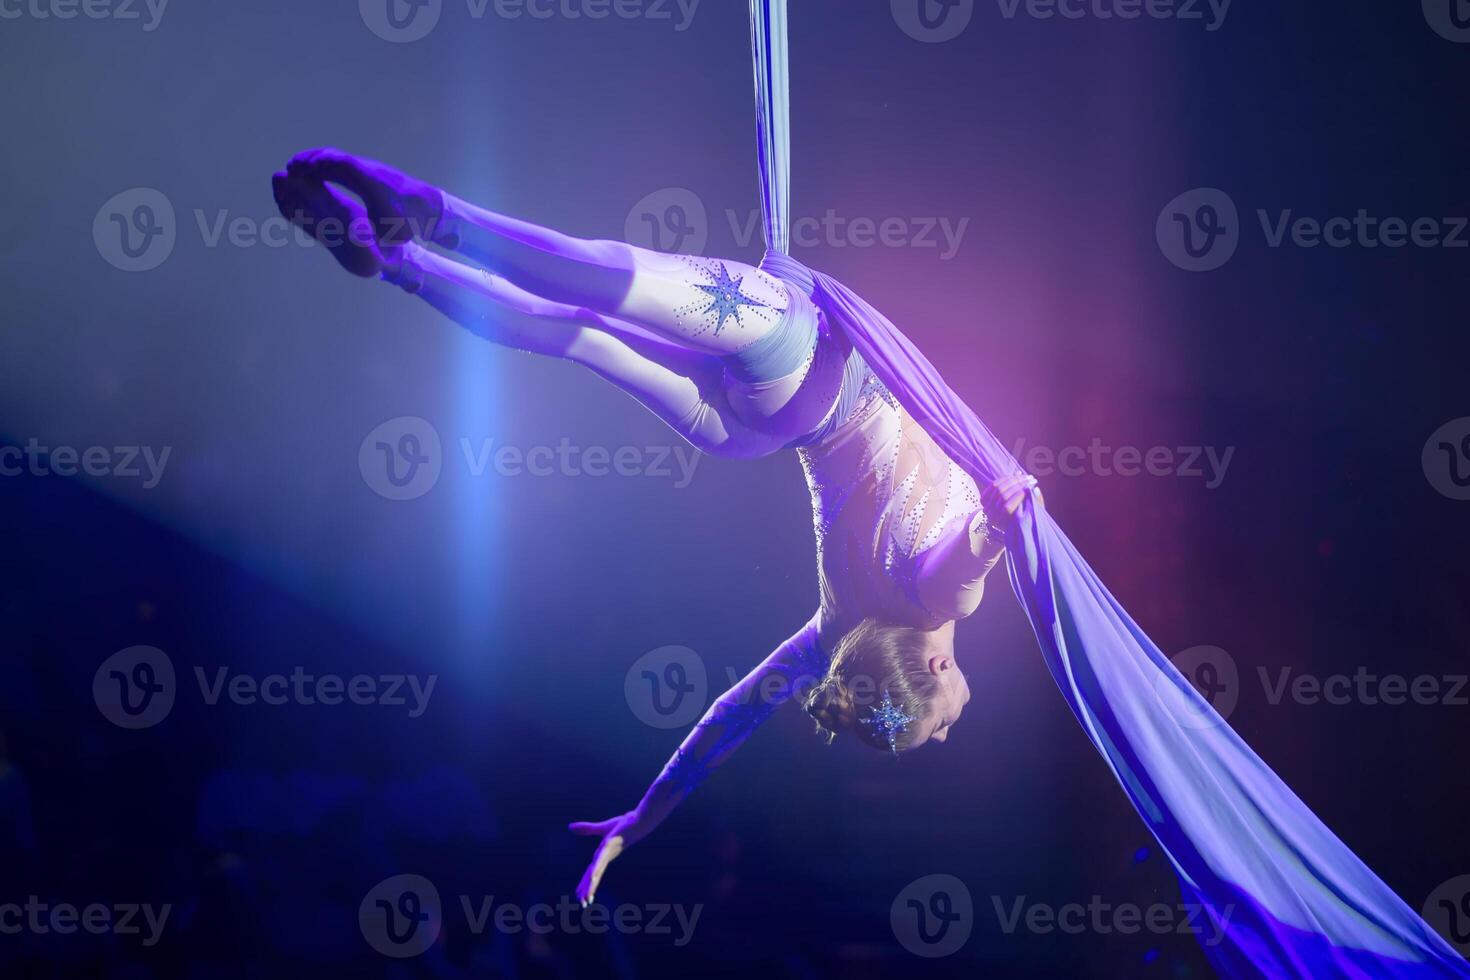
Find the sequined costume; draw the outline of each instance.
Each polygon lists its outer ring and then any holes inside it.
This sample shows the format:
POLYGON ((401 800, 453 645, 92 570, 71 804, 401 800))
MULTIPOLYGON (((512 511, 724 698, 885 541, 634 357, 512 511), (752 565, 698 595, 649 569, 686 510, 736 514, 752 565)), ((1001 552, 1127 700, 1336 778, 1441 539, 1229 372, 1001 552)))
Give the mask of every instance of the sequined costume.
POLYGON ((798 450, 811 492, 823 607, 835 611, 861 610, 863 615, 882 615, 891 620, 928 628, 969 614, 978 600, 979 586, 990 566, 976 558, 969 546, 970 531, 983 512, 975 482, 941 452, 920 426, 915 424, 876 378, 867 373, 854 412, 828 438, 798 450))
POLYGON ((833 329, 807 294, 807 282, 779 263, 766 270, 731 261, 657 253, 617 243, 558 238, 527 246, 505 236, 508 224, 530 239, 529 227, 446 196, 446 217, 439 227, 463 252, 496 263, 491 270, 473 270, 414 244, 407 246, 398 282, 457 320, 512 347, 581 361, 632 394, 700 449, 717 455, 748 456, 797 447, 812 495, 822 609, 830 619, 855 610, 928 629, 969 614, 978 600, 978 584, 989 569, 968 546, 968 531, 981 512, 977 487, 904 412, 840 332, 833 329))
POLYGON ((583 240, 476 207, 375 163, 329 150, 312 152, 298 169, 345 186, 363 200, 430 201, 432 234, 397 246, 382 275, 469 329, 506 347, 580 363, 635 397, 696 447, 711 454, 741 458, 797 449, 811 490, 819 560, 818 608, 809 621, 710 707, 657 779, 645 804, 660 810, 674 805, 753 732, 778 706, 824 674, 840 631, 866 615, 929 629, 973 611, 981 580, 996 556, 982 562, 972 531, 983 515, 975 485, 904 412, 812 297, 812 279, 776 255, 758 268, 733 261, 659 253, 618 242, 583 240))
POLYGON ((844 387, 856 382, 851 345, 827 326, 809 297, 766 271, 734 261, 660 253, 620 243, 575 239, 487 211, 444 194, 444 213, 437 223, 440 238, 482 266, 476 269, 410 242, 389 278, 466 326, 509 347, 581 362, 634 396, 698 448, 717 456, 760 456, 813 439, 836 424, 835 409, 851 404, 844 387))
POLYGON ((648 791, 644 805, 666 813, 704 781, 712 770, 726 759, 781 705, 821 678, 827 667, 827 657, 819 640, 820 612, 712 704, 679 747, 648 791))

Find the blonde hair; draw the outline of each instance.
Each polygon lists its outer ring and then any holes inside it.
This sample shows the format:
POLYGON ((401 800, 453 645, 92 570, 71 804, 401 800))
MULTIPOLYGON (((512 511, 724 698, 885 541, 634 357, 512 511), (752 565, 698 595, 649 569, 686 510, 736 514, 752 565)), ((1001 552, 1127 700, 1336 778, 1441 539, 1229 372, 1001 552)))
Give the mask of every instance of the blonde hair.
MULTIPOLYGON (((853 730, 862 742, 888 752, 888 741, 872 727, 861 723, 887 693, 894 705, 915 718, 925 718, 931 702, 941 694, 939 679, 928 667, 929 649, 924 630, 886 623, 871 618, 864 620, 840 639, 826 674, 805 698, 805 710, 815 721, 819 732, 830 743, 840 731, 853 730)), ((912 725, 898 734, 895 748, 902 750, 910 747, 917 737, 912 725)))

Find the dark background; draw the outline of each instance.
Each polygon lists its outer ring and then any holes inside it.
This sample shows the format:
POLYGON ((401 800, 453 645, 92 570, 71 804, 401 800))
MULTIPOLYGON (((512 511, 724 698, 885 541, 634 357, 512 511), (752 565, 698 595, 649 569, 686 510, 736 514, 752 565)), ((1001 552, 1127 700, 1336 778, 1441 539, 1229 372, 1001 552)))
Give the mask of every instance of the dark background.
MULTIPOLYGON (((754 261, 760 246, 731 234, 757 205, 745 4, 705 0, 686 31, 666 19, 474 17, 456 0, 422 41, 392 44, 373 33, 351 0, 175 3, 159 21, 0 19, 0 109, 4 114, 0 437, 6 445, 171 447, 164 478, 1 476, 4 641, 0 653, 0 901, 172 904, 163 938, 0 935, 0 969, 13 976, 198 977, 1209 976, 1190 936, 1005 933, 992 903, 1176 902, 1174 878, 1060 699, 1002 582, 957 641, 975 696, 949 744, 891 762, 852 743, 823 747, 799 711, 785 709, 657 833, 612 866, 602 902, 704 904, 692 943, 665 937, 471 934, 450 909, 439 944, 420 959, 384 959, 359 932, 357 904, 384 877, 422 873, 444 894, 552 903, 573 891, 592 846, 563 827, 631 807, 682 734, 643 725, 623 692, 637 658, 670 643, 696 651, 717 690, 805 621, 815 603, 810 513, 795 457, 700 463, 694 479, 469 474, 457 444, 669 447, 672 438, 634 402, 575 368, 490 348, 388 287, 343 276, 319 248, 209 243, 197 222, 273 216, 268 177, 299 149, 330 143, 384 159, 490 207, 590 237, 620 237, 647 194, 687 187, 708 209, 708 253, 754 261), (437 674, 430 707, 207 705, 192 678, 223 666, 235 673, 437 674), (92 699, 92 675, 112 653, 141 643, 165 650, 180 675, 175 709, 159 726, 134 732, 109 723, 92 699), (894 939, 888 908, 909 882, 936 872, 960 877, 974 898, 972 938, 952 957, 920 960, 894 939), (400 415, 426 418, 444 439, 443 476, 410 502, 375 495, 357 465, 368 432, 400 415), (104 202, 135 187, 160 191, 176 210, 174 250, 148 272, 117 269, 91 231, 104 202)), ((853 284, 906 329, 1008 444, 1234 448, 1226 478, 1042 474, 1049 506, 1107 583, 1166 652, 1221 647, 1239 670, 1232 724, 1411 907, 1470 867, 1464 808, 1469 705, 1271 704, 1257 673, 1446 675, 1466 672, 1468 502, 1442 494, 1420 456, 1432 432, 1470 414, 1465 248, 1270 248, 1256 215, 1464 217, 1466 45, 1439 36, 1417 3, 1281 4, 1236 0, 1224 22, 1010 17, 983 0, 957 39, 926 44, 902 32, 886 1, 795 0, 792 16, 796 214, 969 221, 959 250, 853 245, 837 236, 796 254, 853 284), (1186 273, 1161 252, 1154 223, 1169 200, 1197 186, 1223 189, 1240 209, 1239 251, 1218 271, 1186 273)))

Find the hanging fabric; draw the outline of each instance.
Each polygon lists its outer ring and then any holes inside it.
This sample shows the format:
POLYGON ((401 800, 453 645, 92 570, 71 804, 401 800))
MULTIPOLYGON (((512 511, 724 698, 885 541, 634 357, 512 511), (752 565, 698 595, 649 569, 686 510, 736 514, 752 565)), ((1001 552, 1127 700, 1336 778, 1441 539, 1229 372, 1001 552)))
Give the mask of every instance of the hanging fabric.
MULTIPOLYGON (((1470 977, 1470 965, 1342 843, 1235 733, 1129 617, 1033 495, 1024 506, 1007 554, 1012 585, 1030 619, 1050 671, 1078 720, 1172 863, 1185 900, 1203 907, 1224 939, 1205 950, 1220 972, 1233 977, 1470 977)), ((750 0, 767 254, 762 267, 807 292, 851 341, 904 408, 958 465, 983 486, 1022 468, 923 355, 885 316, 840 282, 789 258, 790 142, 786 0, 750 0)))

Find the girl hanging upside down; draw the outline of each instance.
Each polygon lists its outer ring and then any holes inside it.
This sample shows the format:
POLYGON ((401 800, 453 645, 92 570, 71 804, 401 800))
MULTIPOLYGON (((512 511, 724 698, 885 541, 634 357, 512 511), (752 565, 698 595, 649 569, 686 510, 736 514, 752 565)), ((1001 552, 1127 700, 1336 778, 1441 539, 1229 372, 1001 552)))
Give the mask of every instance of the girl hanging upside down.
POLYGON ((869 745, 894 753, 945 740, 971 695, 954 658, 954 622, 973 613, 1004 547, 1004 528, 1036 485, 1029 476, 1011 476, 982 491, 905 412, 811 298, 811 275, 773 253, 760 269, 737 262, 658 253, 617 242, 581 240, 479 208, 379 163, 328 148, 300 153, 273 182, 281 213, 317 237, 349 272, 398 284, 480 336, 508 347, 577 362, 631 394, 701 452, 745 459, 796 449, 811 491, 818 554, 819 606, 813 617, 707 711, 633 810, 607 821, 571 824, 572 831, 602 840, 577 892, 584 905, 592 901, 608 863, 651 831, 781 703, 801 689, 806 710, 828 739, 848 730, 869 745), (456 261, 427 246, 459 253, 473 264, 456 261))

